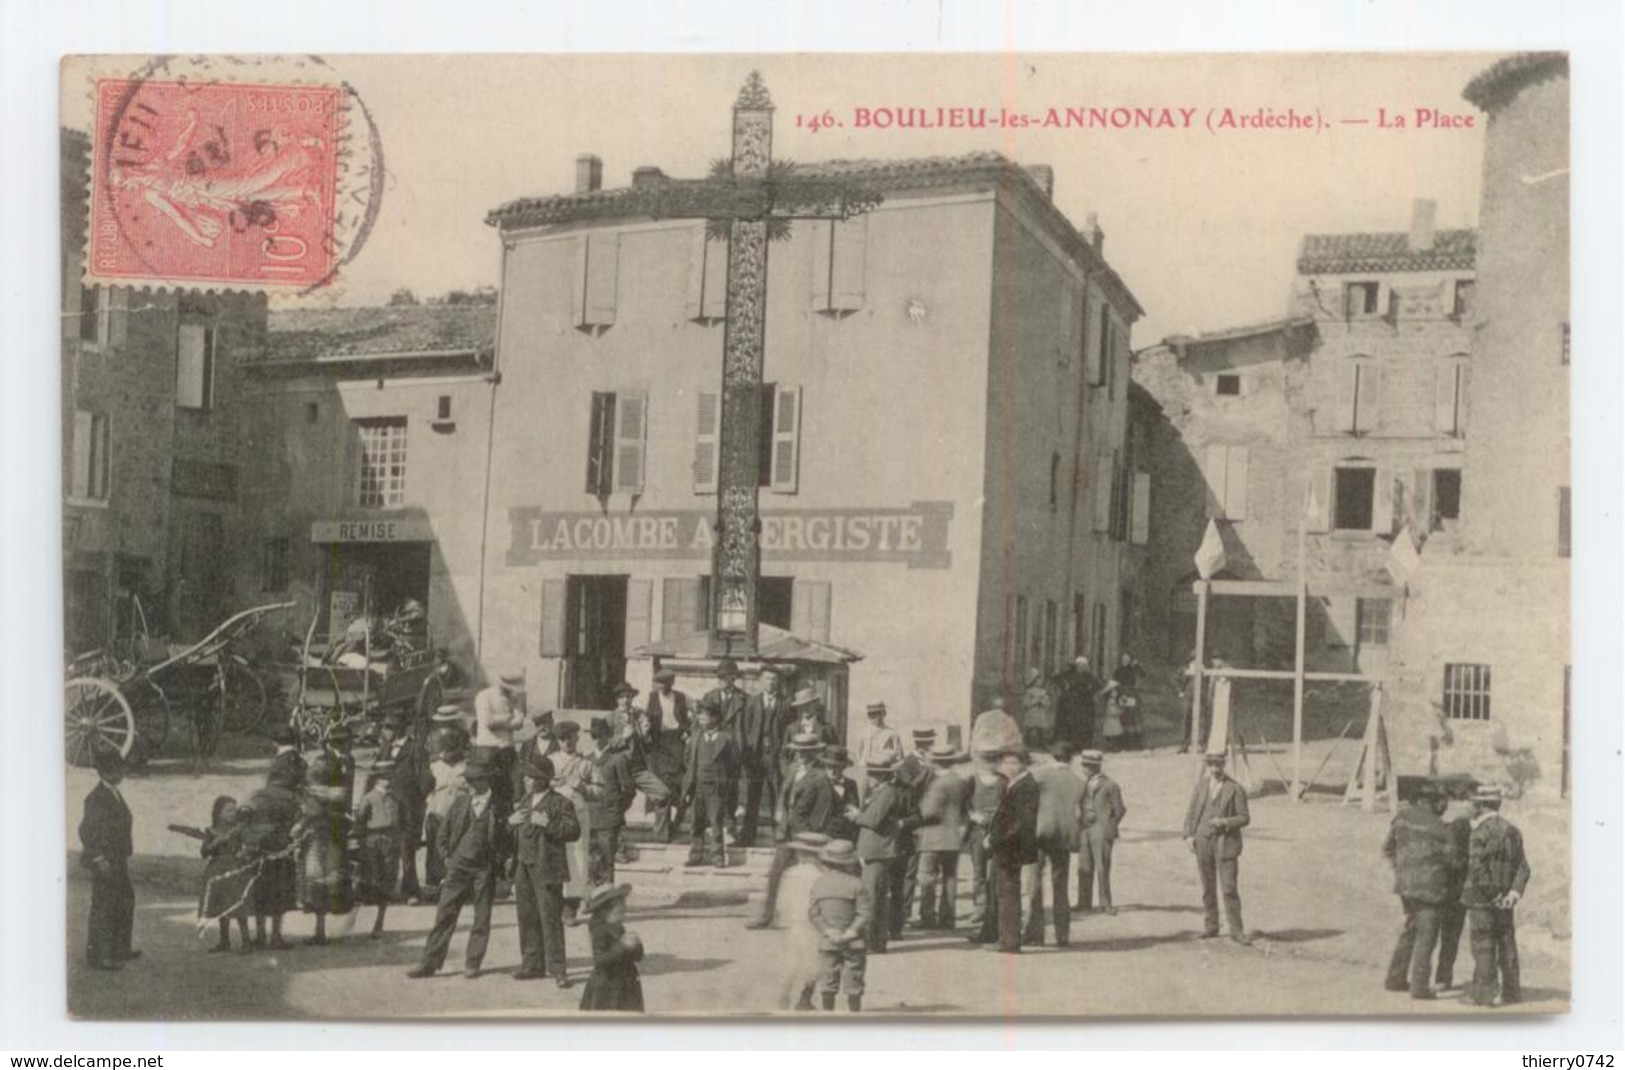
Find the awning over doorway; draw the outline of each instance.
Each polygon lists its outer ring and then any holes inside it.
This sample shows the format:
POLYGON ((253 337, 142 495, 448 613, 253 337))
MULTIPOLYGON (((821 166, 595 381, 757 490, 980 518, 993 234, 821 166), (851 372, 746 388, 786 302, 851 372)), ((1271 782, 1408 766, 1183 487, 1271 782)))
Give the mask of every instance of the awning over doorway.
MULTIPOLYGON (((862 660, 863 654, 830 643, 809 639, 767 624, 759 624, 758 629, 758 650, 755 658, 766 661, 791 661, 809 663, 838 664, 862 660)), ((700 631, 682 637, 661 640, 642 645, 631 652, 630 656, 635 658, 652 657, 676 659, 703 659, 710 656, 710 637, 708 632, 700 631)))

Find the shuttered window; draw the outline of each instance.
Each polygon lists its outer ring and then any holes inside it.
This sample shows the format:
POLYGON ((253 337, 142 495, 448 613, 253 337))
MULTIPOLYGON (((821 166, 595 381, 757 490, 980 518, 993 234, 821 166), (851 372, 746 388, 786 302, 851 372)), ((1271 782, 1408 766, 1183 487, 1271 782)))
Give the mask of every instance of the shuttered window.
POLYGON ((686 306, 686 317, 690 320, 708 324, 722 322, 726 316, 726 286, 729 245, 728 240, 715 240, 707 238, 707 229, 703 224, 696 227, 690 254, 690 265, 686 306))
POLYGON ((1115 469, 1114 455, 1101 455, 1096 462, 1095 484, 1093 488, 1093 530, 1097 532, 1109 532, 1111 528, 1115 469))
POLYGON ((826 642, 830 639, 830 623, 832 584, 827 581, 795 579, 792 585, 790 630, 801 637, 826 642))
POLYGON ((80 501, 104 501, 108 499, 110 488, 110 420, 106 415, 79 410, 74 415, 69 497, 80 501))
POLYGON ((212 410, 214 402, 215 330, 200 324, 182 324, 177 331, 176 405, 181 408, 203 411, 212 410))
POLYGON ((644 491, 647 450, 647 396, 643 393, 623 392, 615 395, 615 441, 614 486, 617 491, 637 495, 644 491))
POLYGON ((707 626, 706 616, 708 609, 702 596, 702 581, 700 577, 666 577, 662 582, 661 637, 668 640, 683 637, 705 630, 707 626))
POLYGON ((812 304, 814 311, 832 313, 850 312, 863 308, 866 286, 867 228, 868 216, 860 215, 847 220, 833 221, 815 221, 811 228, 814 261, 812 304))
POLYGON ((1345 367, 1338 384, 1337 404, 1338 430, 1345 433, 1358 435, 1370 433, 1380 427, 1381 368, 1369 360, 1353 360, 1345 367))
POLYGON ((1242 520, 1246 518, 1248 506, 1249 451, 1246 446, 1209 445, 1205 452, 1203 469, 1208 491, 1208 514, 1212 519, 1242 520))
POLYGON ((1132 491, 1132 511, 1130 529, 1130 542, 1135 545, 1146 545, 1149 541, 1151 477, 1149 473, 1137 472, 1133 474, 1132 491))
POLYGON ((1436 367, 1435 396, 1435 428, 1439 433, 1453 437, 1464 437, 1466 412, 1468 364, 1463 357, 1454 357, 1443 361, 1436 367))
POLYGON ((577 266, 574 291, 574 319, 575 327, 597 333, 615 323, 618 280, 619 234, 596 234, 577 237, 577 266))
POLYGON ((775 493, 794 493, 798 490, 799 444, 803 409, 801 387, 780 385, 775 385, 772 430, 772 459, 769 485, 775 493))
POLYGON ((1104 385, 1106 381, 1111 329, 1110 318, 1106 304, 1097 305, 1097 324, 1090 341, 1088 367, 1088 382, 1092 385, 1104 385))
POLYGON ((697 395, 695 447, 693 465, 693 488, 696 493, 711 494, 717 493, 721 412, 720 393, 703 391, 697 395))

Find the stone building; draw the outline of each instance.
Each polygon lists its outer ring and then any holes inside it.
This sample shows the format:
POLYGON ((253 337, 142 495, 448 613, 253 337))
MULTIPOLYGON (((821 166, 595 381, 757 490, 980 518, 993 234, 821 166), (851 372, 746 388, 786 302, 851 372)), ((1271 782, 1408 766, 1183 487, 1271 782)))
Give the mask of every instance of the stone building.
POLYGON ((1497 62, 1468 84, 1463 96, 1487 113, 1470 402, 1475 428, 1494 428, 1468 437, 1463 461, 1460 524, 1456 539, 1432 539, 1423 545, 1395 646, 1393 671, 1406 714, 1397 732, 1405 759, 1553 795, 1567 791, 1570 675, 1569 654, 1569 81, 1567 59, 1560 54, 1522 54, 1497 62))
POLYGON ((262 295, 181 293, 147 288, 92 286, 83 284, 88 182, 89 138, 64 130, 60 139, 62 224, 61 397, 65 643, 70 654, 117 643, 142 630, 184 639, 201 637, 246 595, 234 585, 230 555, 244 534, 240 510, 242 452, 237 431, 240 379, 233 353, 256 343, 265 325, 266 303, 262 295))
MULTIPOLYGON (((1159 442, 1146 597, 1172 660, 1187 658, 1196 625, 1192 557, 1210 519, 1217 521, 1229 563, 1220 578, 1286 580, 1297 576, 1299 524, 1307 522, 1308 572, 1338 592, 1313 600, 1305 658, 1310 669, 1384 673, 1395 607, 1386 565, 1393 541, 1407 525, 1420 536, 1454 540, 1461 511, 1461 457, 1467 433, 1466 403, 1474 280, 1475 231, 1436 229, 1434 202, 1418 201, 1407 232, 1306 235, 1301 244, 1288 314, 1279 320, 1166 340, 1137 356, 1135 377, 1158 402, 1173 438, 1159 442)), ((1210 633, 1216 652, 1238 665, 1289 668, 1293 654, 1295 608, 1285 600, 1220 599, 1212 608, 1210 633)))
MULTIPOLYGON (((995 153, 959 157, 799 164, 797 175, 856 180, 884 195, 879 208, 841 223, 797 221, 769 253, 763 410, 762 571, 757 610, 762 622, 862 652, 850 678, 853 705, 884 698, 900 723, 959 723, 1034 666, 1053 671, 1076 649, 1115 657, 1122 615, 1120 559, 1138 501, 1126 451, 1131 326, 1142 310, 1104 258, 1098 224, 1076 229, 1053 203, 1048 168, 1021 168, 995 153)), ((602 164, 582 158, 575 192, 505 204, 488 217, 501 234, 503 265, 484 587, 483 671, 525 669, 535 701, 573 707, 607 705, 614 681, 648 672, 627 660, 640 645, 704 628, 716 500, 716 447, 726 244, 708 240, 703 220, 653 220, 636 212, 635 189, 667 180, 656 167, 637 168, 627 189, 602 189, 602 164)))

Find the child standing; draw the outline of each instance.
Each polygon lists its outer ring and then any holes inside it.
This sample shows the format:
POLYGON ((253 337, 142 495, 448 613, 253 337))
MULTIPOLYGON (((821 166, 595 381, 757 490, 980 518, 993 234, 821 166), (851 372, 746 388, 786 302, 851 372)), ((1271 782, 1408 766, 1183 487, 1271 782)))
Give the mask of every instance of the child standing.
POLYGON ((810 916, 812 889, 822 874, 817 864, 819 853, 829 841, 828 835, 812 832, 798 832, 793 835, 788 844, 794 860, 783 876, 779 888, 779 899, 784 905, 785 918, 784 973, 779 1009, 805 1011, 813 1010, 811 999, 821 972, 819 952, 821 932, 810 916))
POLYGON ((386 759, 373 762, 370 773, 368 789, 358 805, 355 816, 355 833, 359 844, 360 862, 357 902, 376 904, 377 912, 369 937, 376 940, 382 934, 388 904, 396 897, 400 882, 403 826, 400 798, 392 789, 396 764, 386 759))
POLYGON ((812 887, 809 917, 820 933, 818 952, 820 963, 819 988, 823 1010, 834 1011, 836 995, 844 986, 850 1012, 861 1010, 866 960, 864 934, 871 918, 871 899, 857 873, 859 862, 853 843, 837 840, 826 843, 819 856, 822 873, 812 887))
POLYGON ((731 798, 739 766, 738 755, 731 737, 718 728, 718 709, 713 701, 705 701, 696 713, 699 728, 689 746, 681 798, 692 801, 691 844, 685 865, 691 867, 711 864, 721 868, 727 865, 725 827, 727 800, 731 798), (707 849, 707 830, 714 840, 714 847, 707 849))
POLYGON ((585 987, 579 1009, 585 1011, 605 1011, 644 1012, 644 1000, 636 963, 644 957, 644 948, 638 935, 625 929, 626 898, 632 888, 628 883, 616 886, 606 885, 594 888, 585 906, 590 913, 589 930, 594 967, 585 987))
POLYGON ((247 827, 251 812, 239 808, 236 800, 229 796, 219 796, 213 803, 210 826, 201 847, 201 855, 208 860, 198 909, 199 919, 218 918, 219 940, 208 950, 212 953, 230 951, 229 927, 232 920, 237 922, 242 952, 251 950, 247 926, 255 867, 247 857, 247 827))

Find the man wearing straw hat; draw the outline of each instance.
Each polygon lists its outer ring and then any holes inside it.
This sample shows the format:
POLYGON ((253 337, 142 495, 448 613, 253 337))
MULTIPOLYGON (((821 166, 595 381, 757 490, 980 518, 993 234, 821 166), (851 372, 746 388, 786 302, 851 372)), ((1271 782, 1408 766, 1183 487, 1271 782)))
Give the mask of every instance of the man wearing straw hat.
POLYGON ((953 766, 966 758, 952 743, 945 741, 932 746, 930 755, 935 771, 922 793, 919 809, 922 821, 917 840, 919 863, 920 923, 923 930, 952 931, 956 922, 956 897, 960 855, 967 829, 967 815, 973 783, 955 771, 953 766))
POLYGON ((1467 907, 1470 945, 1474 961, 1473 981, 1464 1000, 1483 1007, 1495 1004, 1498 986, 1500 1002, 1505 1006, 1521 1000, 1520 970, 1513 911, 1521 899, 1531 875, 1519 829, 1499 814, 1503 796, 1499 786, 1482 785, 1473 792, 1467 873, 1461 901, 1467 907))
POLYGON ((1100 750, 1089 749, 1080 753, 1084 781, 1081 810, 1081 832, 1078 849, 1079 909, 1087 914, 1093 909, 1097 885, 1101 912, 1115 915, 1111 886, 1112 859, 1114 847, 1126 809, 1120 786, 1102 771, 1104 756, 1100 750))
POLYGON ((1243 830, 1251 821, 1245 789, 1225 773, 1226 754, 1223 750, 1205 754, 1205 774, 1198 780, 1188 808, 1183 831, 1184 838, 1196 858, 1202 888, 1204 915, 1204 939, 1220 936, 1219 898, 1222 893, 1226 919, 1232 940, 1244 946, 1251 943, 1243 925, 1238 883, 1243 830))
POLYGON ((508 673, 500 676, 497 686, 481 690, 475 697, 475 728, 471 756, 490 768, 493 777, 492 790, 499 824, 504 822, 512 811, 516 758, 514 734, 526 721, 526 685, 523 673, 508 673))
POLYGON ((776 812, 775 831, 778 840, 761 911, 746 927, 752 929, 768 928, 773 924, 781 879, 793 860, 792 840, 799 833, 822 833, 829 822, 833 801, 829 780, 817 760, 825 745, 819 736, 808 734, 799 734, 791 737, 787 745, 795 763, 775 801, 776 812))
POLYGON ((439 852, 447 869, 440 887, 435 919, 418 966, 406 974, 412 980, 433 976, 444 962, 464 904, 473 905, 473 918, 465 952, 465 978, 478 977, 487 948, 500 865, 508 832, 496 815, 494 795, 495 773, 487 762, 470 759, 463 773, 467 791, 458 793, 438 831, 439 852))
POLYGON ((868 949, 879 955, 886 953, 890 932, 890 899, 893 882, 892 874, 897 862, 897 838, 899 824, 906 812, 906 800, 892 782, 895 765, 875 764, 867 768, 872 787, 854 821, 858 825, 857 856, 862 864, 862 879, 870 910, 867 938, 868 949))

